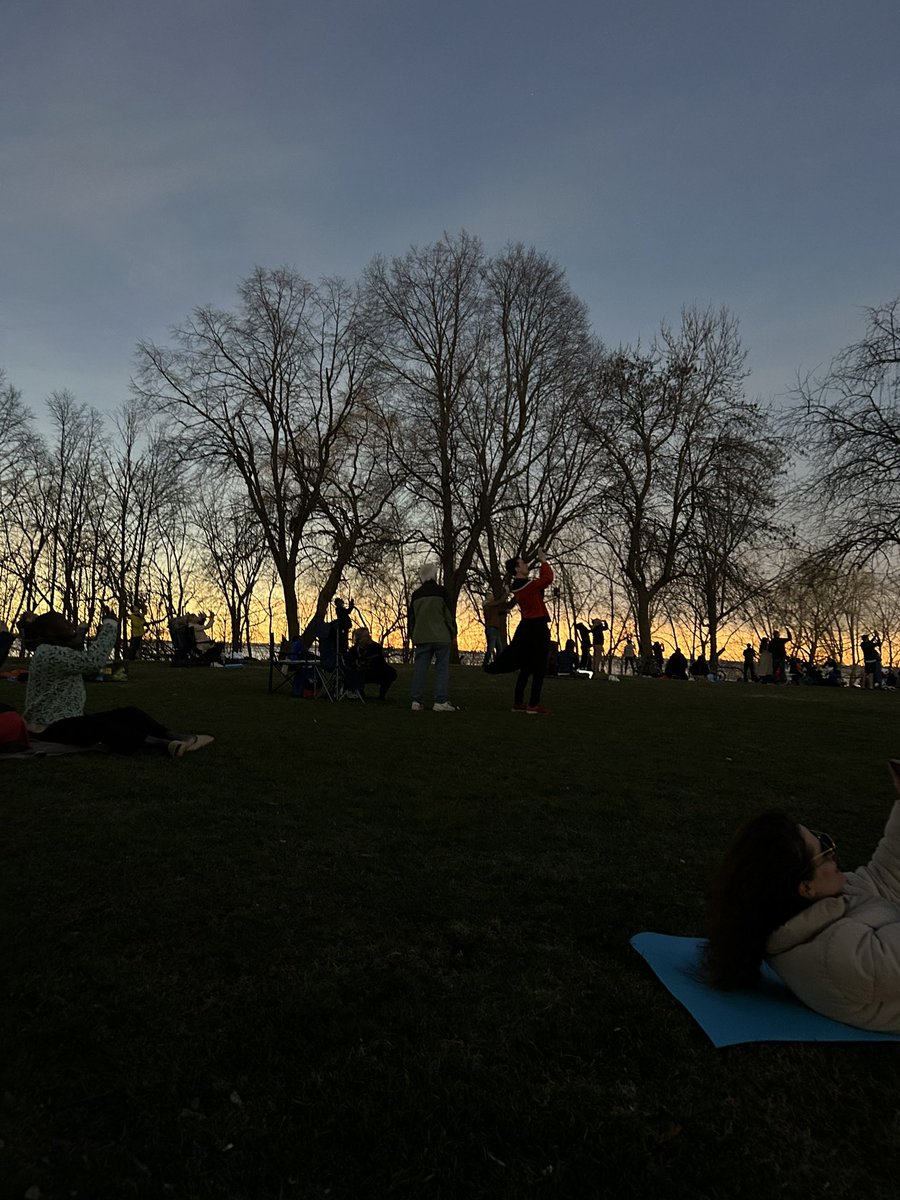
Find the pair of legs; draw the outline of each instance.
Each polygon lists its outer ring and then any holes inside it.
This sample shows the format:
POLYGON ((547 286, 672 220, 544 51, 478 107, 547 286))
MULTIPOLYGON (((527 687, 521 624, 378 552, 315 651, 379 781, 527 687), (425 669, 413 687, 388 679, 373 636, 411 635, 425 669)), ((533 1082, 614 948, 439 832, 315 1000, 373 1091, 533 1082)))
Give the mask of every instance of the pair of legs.
POLYGON ((514 692, 514 703, 518 706, 524 705, 526 688, 530 678, 531 682, 528 706, 535 707, 540 703, 541 691, 547 665, 550 643, 550 633, 549 622, 543 618, 522 618, 507 649, 500 654, 496 661, 485 666, 486 672, 492 674, 506 673, 515 670, 519 671, 514 692))
POLYGON ((380 663, 379 665, 367 668, 364 673, 364 683, 376 683, 380 689, 378 699, 382 701, 386 699, 388 690, 397 679, 397 671, 387 663, 380 663))
POLYGON ((519 705, 524 703, 526 687, 530 678, 530 690, 528 706, 535 707, 540 704, 543 681, 545 676, 550 645, 550 632, 549 623, 539 618, 534 619, 523 619, 518 626, 514 640, 519 638, 522 657, 521 664, 514 691, 514 704, 519 705))
POLYGON ((497 657, 503 651, 503 634, 501 628, 494 626, 485 626, 486 646, 486 650, 483 659, 482 666, 485 667, 497 657))
POLYGON ((168 747, 171 743, 186 744, 191 743, 192 735, 175 734, 139 708, 130 706, 59 720, 52 723, 38 735, 41 740, 84 747, 102 743, 115 753, 131 754, 146 742, 168 747))
POLYGON ((414 646, 414 664, 411 697, 413 703, 422 703, 425 689, 428 670, 433 658, 435 664, 434 701, 437 705, 448 701, 449 675, 449 663, 451 647, 449 643, 422 643, 414 646))

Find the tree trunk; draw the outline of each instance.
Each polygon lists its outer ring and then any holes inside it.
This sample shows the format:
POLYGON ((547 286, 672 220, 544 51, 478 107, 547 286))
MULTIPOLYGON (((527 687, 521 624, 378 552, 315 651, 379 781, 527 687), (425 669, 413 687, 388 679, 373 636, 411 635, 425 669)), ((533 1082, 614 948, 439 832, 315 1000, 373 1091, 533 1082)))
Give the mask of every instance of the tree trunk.
POLYGON ((276 564, 283 593, 288 641, 292 640, 299 635, 299 610, 296 585, 296 565, 291 559, 286 563, 280 562, 276 564))
POLYGON ((634 591, 634 603, 638 637, 638 647, 641 657, 646 658, 652 654, 652 638, 650 612, 651 594, 647 589, 639 585, 633 585, 634 591))

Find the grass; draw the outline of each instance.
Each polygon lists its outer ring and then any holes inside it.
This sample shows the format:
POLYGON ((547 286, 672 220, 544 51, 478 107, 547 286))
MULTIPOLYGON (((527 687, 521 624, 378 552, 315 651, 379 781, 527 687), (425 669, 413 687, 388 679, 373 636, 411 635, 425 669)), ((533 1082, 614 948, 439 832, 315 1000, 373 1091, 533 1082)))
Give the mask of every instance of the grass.
MULTIPOLYGON (((0 763, 6 848, 2 900, 6 1019, 0 1196, 190 1198, 545 1197, 655 1197, 896 1196, 900 1162, 900 1046, 754 1045, 717 1052, 627 945, 636 930, 701 934, 704 890, 722 844, 745 815, 776 804, 837 836, 846 864, 866 860, 892 802, 884 760, 898 753, 898 698, 892 694, 627 680, 620 685, 548 680, 546 719, 509 713, 511 682, 458 667, 450 683, 459 714, 409 713, 405 671, 388 705, 328 704, 267 695, 264 669, 192 672, 138 663, 128 685, 95 685, 90 706, 136 703, 174 725, 216 734, 214 746, 176 762, 148 753, 127 760, 95 755, 0 763)), ((3 684, 0 699, 20 705, 24 690, 3 684)))

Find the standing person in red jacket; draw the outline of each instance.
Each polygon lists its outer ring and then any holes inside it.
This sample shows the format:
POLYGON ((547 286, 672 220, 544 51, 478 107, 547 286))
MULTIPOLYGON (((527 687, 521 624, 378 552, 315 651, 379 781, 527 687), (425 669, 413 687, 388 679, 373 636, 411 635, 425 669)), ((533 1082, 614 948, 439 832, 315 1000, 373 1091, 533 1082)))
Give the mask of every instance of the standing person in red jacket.
POLYGON ((521 619, 509 645, 494 662, 485 665, 486 673, 503 673, 518 670, 512 710, 535 715, 547 713, 547 709, 540 703, 541 691, 546 670, 550 645, 550 617, 544 601, 544 591, 552 583, 554 576, 543 549, 538 547, 540 569, 537 579, 530 578, 530 568, 526 560, 520 557, 508 560, 506 569, 511 578, 510 587, 513 593, 513 601, 520 607, 521 619), (525 689, 530 677, 531 683, 528 704, 525 703, 525 689))

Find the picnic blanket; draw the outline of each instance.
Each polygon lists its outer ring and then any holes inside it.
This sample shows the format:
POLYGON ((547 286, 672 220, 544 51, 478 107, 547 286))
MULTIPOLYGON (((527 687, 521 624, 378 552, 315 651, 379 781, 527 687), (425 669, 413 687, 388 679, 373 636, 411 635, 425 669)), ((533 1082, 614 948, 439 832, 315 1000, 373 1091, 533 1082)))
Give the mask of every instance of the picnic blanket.
POLYGON ((763 965, 761 982, 757 988, 733 992, 719 992, 703 980, 699 970, 702 939, 641 932, 631 939, 631 945, 647 962, 667 989, 684 1006, 717 1048, 743 1043, 766 1041, 817 1041, 821 1042, 900 1041, 900 1034, 867 1031, 829 1019, 804 1006, 769 967, 763 965))
POLYGON ((100 750, 102 748, 98 746, 83 747, 38 740, 32 735, 30 748, 15 751, 0 753, 0 762, 9 759, 46 757, 100 750))

